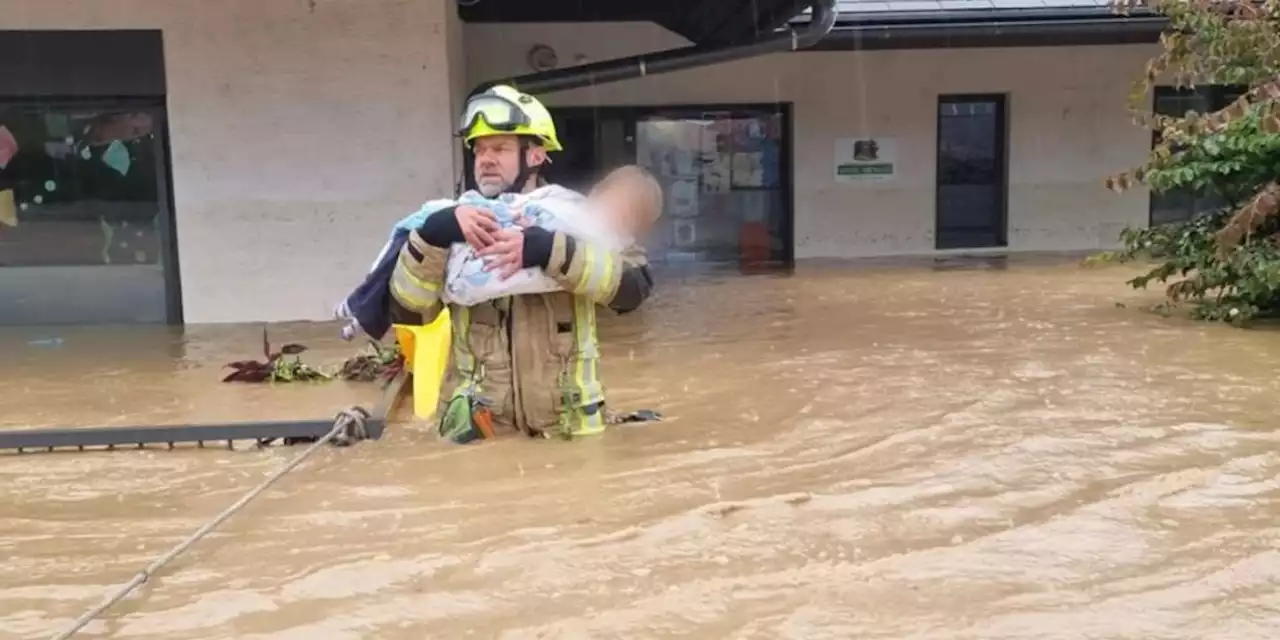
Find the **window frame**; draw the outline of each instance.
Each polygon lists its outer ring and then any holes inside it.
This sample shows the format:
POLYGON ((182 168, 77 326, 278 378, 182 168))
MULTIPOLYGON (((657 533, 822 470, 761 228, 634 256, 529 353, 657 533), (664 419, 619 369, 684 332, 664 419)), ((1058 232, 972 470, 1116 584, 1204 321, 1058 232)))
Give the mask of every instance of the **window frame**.
MULTIPOLYGON (((1187 96, 1197 98, 1207 111, 1201 113, 1211 113, 1226 107, 1248 91, 1248 85, 1224 84, 1210 84, 1191 87, 1180 87, 1169 85, 1158 85, 1152 90, 1151 112, 1156 115, 1182 117, 1185 113, 1176 114, 1162 113, 1157 110, 1161 99, 1187 96)), ((1200 201, 1209 197, 1204 194, 1196 194, 1185 191, 1158 194, 1148 188, 1148 226, 1152 227, 1187 222, 1213 209, 1200 210, 1200 201), (1189 201, 1181 217, 1156 222, 1157 203, 1160 199, 1169 196, 1189 196, 1189 201)), ((1160 141, 1160 132, 1154 129, 1151 133, 1150 149, 1153 150, 1160 141)), ((1171 208, 1163 207, 1166 211, 1171 208)))
POLYGON ((1000 249, 1009 247, 1009 166, 1011 154, 1010 143, 1010 95, 1006 93, 955 93, 937 95, 934 106, 934 202, 933 224, 934 228, 934 251, 956 251, 1000 249), (942 135, 944 117, 942 110, 945 105, 988 103, 994 105, 995 131, 994 147, 999 156, 996 179, 997 195, 997 217, 990 230, 995 234, 995 244, 988 246, 960 246, 944 241, 944 236, 965 231, 966 227, 944 226, 941 219, 943 197, 941 168, 945 156, 942 135))

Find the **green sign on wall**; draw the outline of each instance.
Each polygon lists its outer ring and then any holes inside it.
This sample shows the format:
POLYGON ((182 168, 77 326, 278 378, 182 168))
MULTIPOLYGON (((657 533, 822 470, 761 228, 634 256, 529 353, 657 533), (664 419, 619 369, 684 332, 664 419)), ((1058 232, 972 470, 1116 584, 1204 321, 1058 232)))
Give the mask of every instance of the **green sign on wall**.
POLYGON ((872 182, 892 180, 896 169, 896 148, 895 141, 889 138, 873 137, 835 139, 835 181, 845 183, 872 182))

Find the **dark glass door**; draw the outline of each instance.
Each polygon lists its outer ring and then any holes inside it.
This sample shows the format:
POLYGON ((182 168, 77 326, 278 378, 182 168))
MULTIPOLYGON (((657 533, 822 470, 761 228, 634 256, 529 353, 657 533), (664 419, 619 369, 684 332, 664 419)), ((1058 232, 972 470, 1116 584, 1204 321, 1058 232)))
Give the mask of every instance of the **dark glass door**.
POLYGON ((1006 205, 1007 197, 1006 132, 1006 101, 1004 95, 940 96, 938 105, 937 138, 936 249, 957 249, 1002 247, 1007 245, 1006 205))
POLYGON ((112 103, 0 103, 0 301, 0 324, 159 323, 180 321, 172 244, 172 220, 169 203, 163 107, 144 104, 112 103))

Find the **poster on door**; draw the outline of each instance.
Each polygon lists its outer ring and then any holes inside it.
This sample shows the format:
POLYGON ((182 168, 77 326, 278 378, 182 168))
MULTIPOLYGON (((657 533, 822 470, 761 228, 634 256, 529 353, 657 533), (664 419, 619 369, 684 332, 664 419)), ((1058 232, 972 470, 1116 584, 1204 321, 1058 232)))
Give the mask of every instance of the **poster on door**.
POLYGON ((700 202, 699 191, 699 186, 697 178, 691 179, 678 179, 670 183, 666 190, 668 197, 668 204, 667 209, 672 216, 680 218, 694 217, 698 215, 700 202))
POLYGON ((851 183, 882 182, 892 180, 896 172, 896 142, 893 138, 867 136, 856 138, 839 138, 835 140, 834 176, 837 183, 851 183))
POLYGON ((678 219, 674 221, 674 247, 681 249, 690 249, 697 243, 696 222, 691 219, 678 219))

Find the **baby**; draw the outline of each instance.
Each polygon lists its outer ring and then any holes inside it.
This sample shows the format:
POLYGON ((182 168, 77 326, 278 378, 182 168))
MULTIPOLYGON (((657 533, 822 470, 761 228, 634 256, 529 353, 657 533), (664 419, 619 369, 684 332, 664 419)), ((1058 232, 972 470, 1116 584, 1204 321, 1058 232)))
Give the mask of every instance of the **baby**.
POLYGON ((649 171, 637 165, 625 165, 611 172, 595 185, 587 197, 588 205, 603 213, 612 227, 623 234, 628 248, 645 239, 660 216, 663 208, 664 195, 660 184, 649 171))
MULTIPOLYGON (((626 165, 611 172, 595 185, 587 196, 553 185, 541 187, 526 195, 506 194, 489 200, 474 191, 466 192, 457 202, 491 210, 503 228, 520 225, 537 226, 552 231, 563 231, 575 237, 624 253, 630 257, 643 256, 643 250, 637 239, 643 240, 660 215, 663 202, 662 188, 650 172, 636 165, 626 165)), ((561 291, 562 287, 538 268, 526 268, 505 279, 485 269, 485 260, 469 245, 460 242, 451 248, 444 297, 447 302, 468 306, 507 296, 561 291)))

